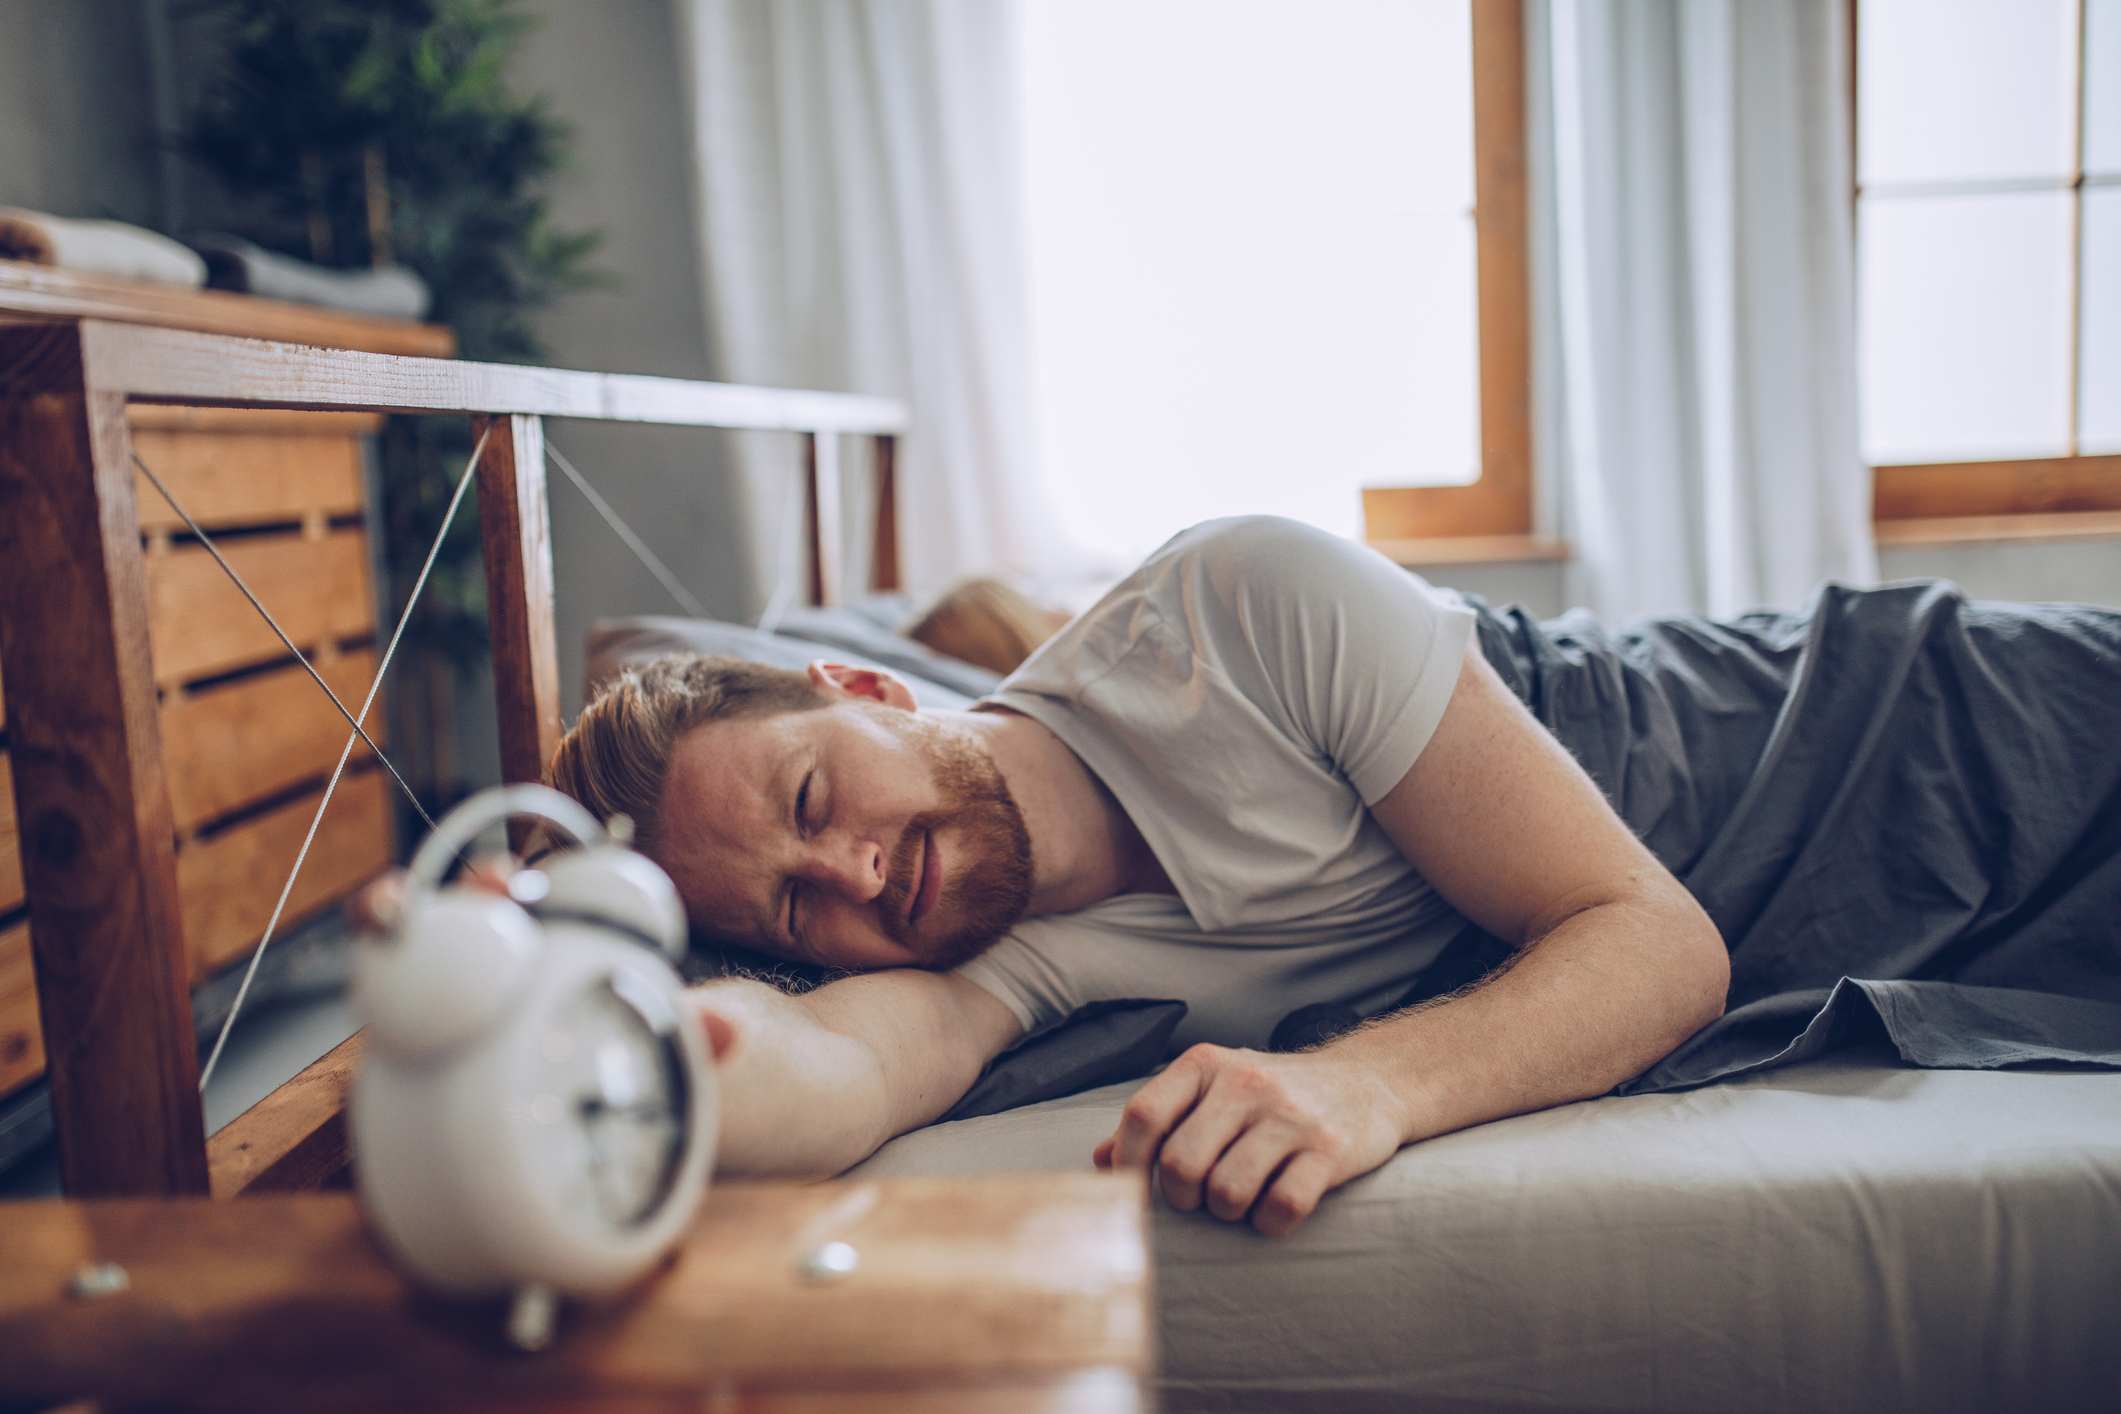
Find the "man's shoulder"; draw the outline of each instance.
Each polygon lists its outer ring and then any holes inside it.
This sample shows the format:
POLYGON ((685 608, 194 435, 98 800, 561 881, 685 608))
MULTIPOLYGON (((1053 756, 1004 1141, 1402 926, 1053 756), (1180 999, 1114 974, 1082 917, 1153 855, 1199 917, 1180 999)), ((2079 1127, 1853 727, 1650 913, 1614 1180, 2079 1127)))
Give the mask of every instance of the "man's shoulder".
POLYGON ((1288 596, 1335 574, 1336 567, 1372 553, 1360 545, 1306 523, 1276 516, 1250 515, 1214 519, 1194 525, 1164 543, 1082 617, 1087 627, 1134 619, 1146 610, 1171 623, 1193 619, 1204 612, 1233 611, 1247 598, 1288 596))
POLYGON ((1230 570, 1251 574, 1300 573, 1303 567, 1322 556, 1335 559, 1362 552, 1360 547, 1342 537, 1301 521, 1270 515, 1243 515, 1206 520, 1177 534, 1144 562, 1144 569, 1168 563, 1187 563, 1213 571, 1230 570))
POLYGON ((1362 545, 1306 523, 1275 516, 1249 515, 1205 521, 1174 535, 1007 678, 991 700, 1016 708, 1025 694, 1072 700, 1092 684, 1142 676, 1190 675, 1187 663, 1200 658, 1220 666, 1254 657, 1260 645, 1301 641, 1311 609, 1336 605, 1352 593, 1374 592, 1380 572, 1396 578, 1399 573, 1362 545))
POLYGON ((1361 542, 1307 523, 1276 516, 1254 515, 1207 521, 1167 541, 1136 573, 1137 592, 1171 618, 1184 618, 1197 629, 1290 632, 1301 628, 1315 611, 1335 611, 1352 597, 1387 599, 1431 590, 1427 582, 1397 566, 1361 542))

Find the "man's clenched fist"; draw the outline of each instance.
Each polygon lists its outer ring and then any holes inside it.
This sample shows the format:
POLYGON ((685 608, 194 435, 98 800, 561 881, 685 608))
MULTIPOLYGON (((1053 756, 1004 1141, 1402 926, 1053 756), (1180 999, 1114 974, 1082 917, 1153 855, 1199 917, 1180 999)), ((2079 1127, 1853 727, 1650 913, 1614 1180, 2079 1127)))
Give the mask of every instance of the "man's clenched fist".
POLYGON ((1172 1207, 1187 1211, 1203 1206, 1225 1222, 1245 1221, 1267 1236, 1283 1235, 1306 1219, 1327 1191, 1380 1165, 1400 1147, 1404 1131, 1397 1097, 1374 1068, 1326 1049, 1292 1054, 1273 1054, 1201 1044, 1187 1050, 1129 1099, 1116 1132, 1097 1147, 1093 1157, 1098 1166, 1146 1168, 1172 1207))

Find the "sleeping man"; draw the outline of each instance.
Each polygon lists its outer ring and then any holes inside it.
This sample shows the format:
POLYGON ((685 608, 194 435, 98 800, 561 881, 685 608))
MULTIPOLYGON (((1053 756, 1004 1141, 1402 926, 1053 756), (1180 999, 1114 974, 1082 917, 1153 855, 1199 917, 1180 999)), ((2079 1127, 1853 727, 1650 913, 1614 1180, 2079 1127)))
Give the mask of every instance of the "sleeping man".
POLYGON ((1103 999, 1172 998, 1187 1003, 1176 1059, 1140 1086, 1093 1162, 1149 1170, 1167 1202, 1278 1235, 1301 1223, 1330 1191, 1427 1136, 1616 1089, 1695 1083, 1803 1053, 1808 1036, 1881 1019, 1903 1053, 1936 1065, 2121 1058, 2121 946, 2121 615, 2073 606, 1973 606, 1944 585, 1825 591, 1807 614, 1658 622, 1616 637, 1579 618, 1543 625, 1428 586, 1367 549, 1288 521, 1245 519, 1205 524, 1173 540, 967 712, 924 709, 890 673, 820 661, 803 673, 721 658, 669 657, 627 670, 601 690, 557 750, 551 780, 601 816, 627 813, 701 930, 758 951, 849 974, 796 996, 749 979, 709 982, 695 993, 724 1057, 722 1165, 740 1171, 830 1175, 952 1108, 996 1055, 1103 999), (1968 1023, 1968 1005, 2002 986, 2024 1014, 1968 1023))
POLYGON ((928 712, 889 674, 819 662, 803 673, 714 658, 670 658, 624 674, 590 705, 556 753, 552 782, 600 815, 631 814, 641 846, 670 872, 697 926, 760 951, 860 972, 795 997, 743 980, 706 984, 701 1005, 733 1024, 722 1154, 743 1169, 833 1173, 949 1109, 1000 1051, 1101 997, 1184 999, 1194 1046, 1141 1089, 1096 1161, 1156 1168, 1169 1202, 1280 1233, 1303 1219, 1326 1192, 1422 1137, 1604 1091, 1646 1068, 1722 1010, 1728 954, 1707 914, 1616 816, 1597 788, 1470 647, 1474 615, 1371 552, 1290 522, 1214 523, 1178 537, 969 712, 928 712), (1292 1054, 1264 1050, 1295 998, 1377 1010, 1402 993, 1463 917, 1527 948, 1485 987, 1292 1054))

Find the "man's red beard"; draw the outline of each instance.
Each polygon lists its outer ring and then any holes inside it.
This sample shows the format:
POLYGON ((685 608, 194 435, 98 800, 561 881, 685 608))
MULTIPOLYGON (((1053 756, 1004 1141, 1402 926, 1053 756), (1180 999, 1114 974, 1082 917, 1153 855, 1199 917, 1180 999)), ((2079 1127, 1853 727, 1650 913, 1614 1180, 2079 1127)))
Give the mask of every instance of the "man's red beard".
POLYGON ((991 755, 954 733, 907 721, 893 723, 908 729, 931 768, 942 806, 914 816, 892 854, 887 882, 878 902, 883 929, 929 969, 948 969, 981 953, 1024 916, 1030 898, 1033 875, 1031 842, 1020 811, 991 755), (930 840, 949 827, 949 875, 933 906, 916 925, 908 920, 909 905, 919 883, 924 835, 930 840))

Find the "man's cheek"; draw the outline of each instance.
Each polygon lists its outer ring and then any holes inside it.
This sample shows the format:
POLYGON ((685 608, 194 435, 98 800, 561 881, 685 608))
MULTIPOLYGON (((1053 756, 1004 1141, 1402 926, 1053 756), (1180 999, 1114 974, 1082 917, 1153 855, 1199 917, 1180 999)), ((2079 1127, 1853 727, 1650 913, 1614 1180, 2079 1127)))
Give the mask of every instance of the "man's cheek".
POLYGON ((834 907, 829 921, 821 917, 818 938, 822 945, 819 949, 825 960, 834 965, 858 969, 902 965, 903 961, 894 943, 878 929, 874 917, 864 917, 864 910, 845 905, 834 907))

